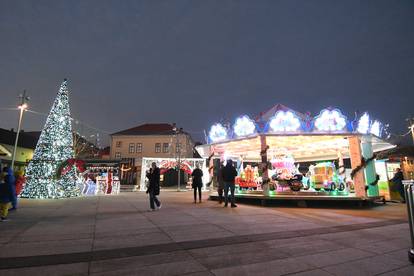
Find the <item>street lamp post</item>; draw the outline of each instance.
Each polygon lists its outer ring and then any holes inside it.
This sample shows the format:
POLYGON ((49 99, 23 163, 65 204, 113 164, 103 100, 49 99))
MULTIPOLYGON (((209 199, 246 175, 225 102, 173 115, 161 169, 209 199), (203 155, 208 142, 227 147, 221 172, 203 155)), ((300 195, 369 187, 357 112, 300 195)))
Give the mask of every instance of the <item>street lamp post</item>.
POLYGON ((178 174, 177 179, 178 183, 177 190, 178 192, 182 191, 180 190, 181 174, 181 146, 179 143, 179 134, 180 132, 175 126, 174 131, 175 129, 176 141, 176 154, 178 154, 177 163, 178 174))
POLYGON ((21 100, 21 103, 18 108, 20 109, 19 119, 18 123, 18 127, 16 135, 14 148, 13 151, 11 167, 14 171, 14 165, 16 157, 16 153, 17 149, 19 135, 21 127, 24 111, 28 108, 26 101, 30 100, 28 99, 30 98, 26 96, 26 90, 24 90, 22 95, 19 96, 21 100))
POLYGON ((408 121, 409 126, 408 128, 411 132, 413 143, 414 145, 414 118, 409 118, 405 120, 408 121))

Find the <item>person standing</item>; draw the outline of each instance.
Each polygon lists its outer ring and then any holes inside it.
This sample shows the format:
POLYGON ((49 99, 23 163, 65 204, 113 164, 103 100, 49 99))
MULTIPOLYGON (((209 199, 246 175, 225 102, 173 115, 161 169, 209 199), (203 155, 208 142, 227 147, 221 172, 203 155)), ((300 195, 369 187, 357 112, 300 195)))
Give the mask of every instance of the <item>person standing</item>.
POLYGON ((192 177, 192 187, 194 190, 194 204, 196 204, 197 200, 197 189, 198 191, 199 199, 199 203, 201 203, 201 191, 203 184, 202 180, 203 174, 202 170, 199 168, 199 164, 197 164, 191 175, 192 177))
POLYGON ((235 178, 238 174, 237 171, 233 165, 233 162, 230 158, 222 170, 222 176, 224 183, 224 197, 225 203, 224 207, 228 207, 228 192, 230 188, 231 196, 231 207, 233 208, 238 206, 235 203, 234 193, 235 191, 235 178))
POLYGON ((224 185, 223 177, 222 176, 223 164, 221 161, 220 163, 217 178, 218 186, 217 190, 219 199, 219 203, 220 205, 223 201, 224 185))
POLYGON ((157 197, 160 193, 160 169, 157 167, 155 162, 153 162, 151 166, 151 169, 147 172, 146 176, 149 180, 149 184, 146 193, 149 194, 150 206, 150 210, 148 211, 152 211, 159 210, 161 207, 161 203, 158 199, 157 197))
POLYGON ((393 177, 390 181, 391 181, 397 186, 399 194, 400 194, 402 201, 401 199, 401 203, 405 203, 405 198, 404 187, 402 183, 402 180, 404 180, 403 173, 401 169, 399 168, 397 168, 393 177))
POLYGON ((4 172, 8 170, 5 168, 6 170, 3 170, 3 174, 1 175, 0 180, 0 218, 2 222, 4 221, 8 221, 7 216, 8 216, 8 212, 11 204, 10 203, 12 199, 13 195, 12 192, 12 188, 10 184, 11 183, 6 180, 6 178, 8 175, 4 172))
POLYGON ((16 180, 13 171, 14 170, 10 167, 6 167, 2 169, 5 174, 4 180, 11 190, 10 200, 12 205, 12 208, 9 210, 16 210, 17 208, 17 204, 16 185, 16 180))

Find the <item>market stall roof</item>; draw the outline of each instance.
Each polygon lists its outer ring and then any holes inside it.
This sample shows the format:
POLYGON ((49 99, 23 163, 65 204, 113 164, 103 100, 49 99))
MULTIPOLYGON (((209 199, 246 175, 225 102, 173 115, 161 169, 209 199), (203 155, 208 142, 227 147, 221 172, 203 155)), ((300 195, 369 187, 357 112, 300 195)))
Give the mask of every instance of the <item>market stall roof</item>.
POLYGON ((339 151, 345 158, 349 158, 349 145, 348 138, 352 136, 357 135, 361 137, 362 142, 372 142, 373 152, 377 152, 395 147, 392 144, 388 143, 373 135, 364 135, 352 134, 354 135, 336 134, 327 135, 315 134, 285 135, 259 134, 255 136, 242 139, 237 139, 199 146, 196 148, 202 157, 209 157, 213 152, 215 156, 240 157, 245 160, 258 161, 260 160, 261 145, 260 136, 265 136, 267 145, 269 146, 267 153, 269 159, 280 154, 291 154, 295 160, 301 162, 337 159, 339 151))

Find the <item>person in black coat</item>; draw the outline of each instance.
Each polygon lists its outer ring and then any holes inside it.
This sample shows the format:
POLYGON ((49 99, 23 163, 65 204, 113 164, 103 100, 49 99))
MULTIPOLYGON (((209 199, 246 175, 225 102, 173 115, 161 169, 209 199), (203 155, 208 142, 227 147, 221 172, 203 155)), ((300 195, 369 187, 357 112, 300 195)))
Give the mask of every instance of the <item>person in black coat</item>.
POLYGON ((148 211, 152 211, 159 210, 161 207, 161 203, 157 197, 160 193, 160 169, 157 167, 155 162, 153 162, 152 165, 151 169, 147 172, 146 176, 149 180, 149 185, 148 185, 146 193, 149 194, 150 206, 150 210, 148 211))
POLYGON ((202 170, 200 169, 198 164, 197 164, 191 175, 192 177, 192 187, 194 190, 194 203, 198 202, 197 201, 197 189, 198 191, 199 199, 199 203, 201 203, 201 191, 203 184, 202 180, 203 174, 202 170))
POLYGON ((218 172, 219 171, 217 178, 217 190, 219 198, 219 204, 221 204, 222 203, 224 199, 223 200, 224 187, 224 183, 222 175, 222 169, 224 168, 223 163, 224 162, 220 162, 219 168, 218 172))
POLYGON ((230 188, 231 196, 231 207, 233 208, 238 206, 235 203, 234 193, 235 191, 235 179, 238 174, 237 171, 233 165, 233 160, 229 159, 226 164, 221 171, 224 184, 224 197, 225 203, 224 207, 227 207, 228 203, 228 192, 230 188))
POLYGON ((392 181, 397 187, 400 194, 402 201, 400 202, 405 203, 405 197, 404 188, 402 182, 403 179, 404 181, 403 173, 401 169, 399 168, 397 168, 393 178, 389 181, 392 181))

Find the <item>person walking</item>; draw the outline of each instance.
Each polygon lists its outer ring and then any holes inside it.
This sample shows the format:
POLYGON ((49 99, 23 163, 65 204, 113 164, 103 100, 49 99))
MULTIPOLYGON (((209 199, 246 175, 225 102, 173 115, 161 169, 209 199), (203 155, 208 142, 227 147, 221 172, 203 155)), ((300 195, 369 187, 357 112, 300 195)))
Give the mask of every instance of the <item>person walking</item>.
POLYGON ((7 168, 4 168, 3 172, 0 177, 0 219, 3 223, 3 221, 8 221, 8 218, 7 218, 12 199, 13 197, 12 188, 9 181, 7 181, 6 177, 8 177, 8 174, 6 174, 7 168))
POLYGON ((157 167, 155 162, 153 162, 151 166, 151 169, 147 172, 146 176, 149 180, 149 184, 146 193, 149 194, 150 206, 150 210, 148 211, 152 211, 159 210, 161 207, 161 203, 157 197, 160 193, 160 169, 157 167))
POLYGON ((224 183, 224 199, 225 203, 224 207, 228 207, 228 192, 230 188, 231 196, 231 207, 233 208, 238 206, 235 203, 234 193, 235 191, 235 178, 238 174, 237 171, 233 165, 233 162, 230 158, 222 170, 222 176, 224 183))
POLYGON ((397 168, 393 177, 390 181, 394 183, 397 187, 402 200, 401 199, 401 203, 405 203, 405 198, 404 187, 402 183, 402 180, 404 180, 403 173, 401 169, 399 168, 397 168))
POLYGON ((201 191, 203 184, 202 180, 203 174, 202 170, 199 168, 199 164, 197 164, 191 175, 192 177, 192 187, 194 190, 194 204, 196 204, 197 200, 197 189, 198 191, 199 199, 199 203, 201 203, 201 191))

